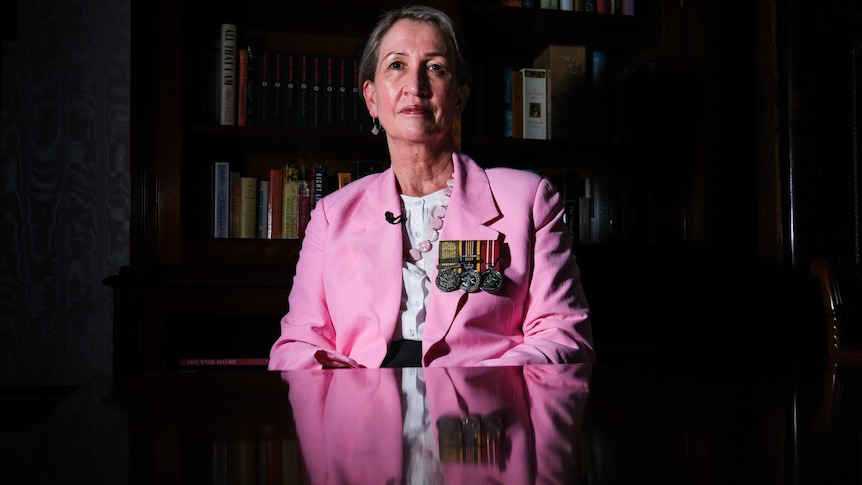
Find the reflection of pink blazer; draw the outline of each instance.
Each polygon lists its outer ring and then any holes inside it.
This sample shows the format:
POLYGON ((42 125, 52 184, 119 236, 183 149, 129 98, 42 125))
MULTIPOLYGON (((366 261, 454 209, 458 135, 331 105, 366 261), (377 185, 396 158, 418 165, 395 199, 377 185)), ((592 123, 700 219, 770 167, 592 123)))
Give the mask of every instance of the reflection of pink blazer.
MULTIPOLYGON (((441 468, 446 483, 501 483, 534 484, 573 483, 571 479, 583 473, 577 467, 577 454, 583 413, 588 395, 590 366, 581 365, 479 368, 427 368, 423 370, 431 424, 442 416, 491 415, 502 418, 504 447, 500 466, 443 462, 441 468)), ((312 484, 376 483, 402 483, 403 465, 402 436, 403 417, 401 405, 400 371, 393 369, 331 370, 282 372, 282 378, 288 383, 290 400, 304 463, 312 484)))
MULTIPOLYGON (((440 292, 432 282, 423 341, 423 362, 424 366, 507 365, 590 362, 594 359, 588 306, 582 290, 579 269, 570 248, 560 195, 545 178, 527 171, 499 168, 484 170, 464 154, 454 154, 455 186, 440 235, 441 240, 500 240, 502 244, 501 267, 504 277, 503 288, 496 293, 440 292)), ((281 336, 272 346, 269 367, 275 370, 321 367, 313 356, 318 347, 341 353, 368 367, 379 367, 398 328, 402 289, 402 236, 400 228, 385 221, 386 211, 398 212, 401 203, 392 169, 358 179, 317 203, 306 231, 289 300, 289 310, 281 322, 281 336)))

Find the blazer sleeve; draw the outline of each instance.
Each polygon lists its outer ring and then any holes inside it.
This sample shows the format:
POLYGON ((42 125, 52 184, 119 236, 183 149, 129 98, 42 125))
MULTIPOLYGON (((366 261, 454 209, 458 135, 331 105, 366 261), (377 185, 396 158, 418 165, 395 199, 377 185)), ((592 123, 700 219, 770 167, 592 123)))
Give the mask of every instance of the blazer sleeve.
POLYGON ((580 271, 573 251, 568 229, 563 219, 564 205, 561 195, 547 178, 542 178, 533 197, 531 218, 535 237, 532 246, 533 266, 526 296, 524 317, 522 322, 523 342, 513 347, 500 356, 482 361, 479 365, 514 365, 535 364, 590 363, 595 361, 589 308, 581 282, 580 271))
POLYGON ((324 249, 328 223, 323 203, 318 203, 312 212, 302 244, 301 252, 288 301, 289 311, 281 319, 281 334, 270 350, 269 370, 277 370, 322 368, 313 355, 321 348, 334 353, 334 328, 323 296, 323 277, 321 269, 325 258, 324 249))

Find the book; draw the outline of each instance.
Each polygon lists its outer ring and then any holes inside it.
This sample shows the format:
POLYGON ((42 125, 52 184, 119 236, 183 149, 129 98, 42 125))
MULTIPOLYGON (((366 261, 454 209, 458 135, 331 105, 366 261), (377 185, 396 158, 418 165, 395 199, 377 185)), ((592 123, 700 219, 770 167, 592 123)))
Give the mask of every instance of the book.
POLYGON ((325 104, 326 99, 324 95, 325 60, 326 56, 318 54, 311 56, 310 79, 310 84, 311 98, 309 107, 311 119, 310 128, 319 130, 325 128, 325 114, 326 109, 325 104))
POLYGON ((303 129, 310 128, 312 119, 311 110, 311 79, 310 75, 311 65, 311 55, 307 53, 298 53, 296 58, 297 66, 297 76, 296 80, 297 84, 296 95, 296 127, 303 129))
POLYGON ((523 75, 523 89, 522 93, 523 101, 523 139, 548 139, 547 104, 547 73, 545 69, 523 68, 519 70, 523 75))
POLYGON ((240 209, 241 194, 240 173, 236 171, 230 171, 229 208, 229 236, 232 238, 239 238, 241 228, 240 209))
POLYGON ((229 237, 229 217, 230 167, 228 162, 214 162, 213 168, 213 238, 225 238, 229 237))
POLYGON ((366 106, 359 79, 359 58, 351 55, 350 62, 351 67, 350 72, 351 75, 350 80, 353 94, 351 98, 351 120, 352 130, 355 131, 367 133, 371 131, 372 120, 366 106))
POLYGON ((370 174, 380 172, 381 168, 379 164, 375 162, 363 161, 358 161, 354 163, 354 167, 353 172, 351 177, 351 181, 356 180, 370 174))
POLYGON ((561 174, 555 184, 559 189, 563 197, 564 203, 564 220, 569 230, 569 234, 573 243, 580 243, 580 199, 583 195, 583 184, 580 176, 577 172, 571 171, 566 171, 561 174))
POLYGON ((614 241, 614 232, 615 228, 614 213, 614 202, 613 204, 614 191, 610 176, 606 175, 598 175, 590 177, 591 185, 592 218, 590 228, 591 228, 590 239, 591 243, 610 243, 614 241))
POLYGON ((313 174, 312 197, 311 208, 313 208, 319 200, 328 194, 328 170, 326 165, 322 163, 316 163, 313 167, 313 174))
POLYGON ((329 130, 335 130, 337 125, 337 97, 336 84, 338 63, 337 56, 328 55, 323 57, 321 68, 324 71, 321 73, 322 85, 322 128, 329 130))
POLYGON ((248 84, 248 70, 249 54, 248 50, 243 48, 238 51, 238 58, 239 56, 238 67, 237 100, 237 105, 236 126, 247 126, 247 106, 248 84))
POLYGON ((311 189, 304 169, 303 170, 298 181, 297 194, 297 238, 302 239, 305 234, 305 229, 310 219, 311 201, 311 189))
POLYGON ((596 13, 605 14, 610 14, 610 4, 611 0, 595 0, 595 8, 596 13))
POLYGON ((548 135, 547 116, 547 98, 546 69, 524 68, 512 71, 512 138, 537 139, 547 139, 548 135))
POLYGON ((550 45, 544 49, 533 62, 533 67, 547 69, 548 108, 547 109, 549 128, 548 138, 558 140, 573 140, 583 142, 590 140, 591 128, 590 85, 586 47, 582 45, 550 45))
POLYGON ((270 76, 271 80, 270 91, 270 126, 283 127, 285 118, 285 100, 284 102, 285 89, 283 81, 283 64, 284 54, 280 51, 273 51, 271 54, 271 69, 270 76))
POLYGON ((269 180, 258 180, 257 205, 257 220, 256 237, 260 239, 267 239, 269 232, 269 180))
POLYGON ((502 119, 503 123, 501 128, 503 137, 510 138, 514 137, 513 132, 513 66, 506 64, 501 66, 502 72, 501 82, 502 94, 500 98, 501 102, 502 119))
POLYGON ((519 70, 512 70, 510 75, 511 81, 511 90, 509 94, 511 101, 511 137, 518 139, 524 138, 524 83, 523 72, 519 70))
POLYGON ((283 176, 284 172, 283 168, 274 168, 269 170, 269 197, 267 211, 267 239, 278 239, 282 238, 283 217, 283 176))
POLYGON ((560 4, 559 6, 561 11, 574 11, 574 0, 560 0, 560 4))
POLYGON ((237 62, 236 49, 236 38, 237 32, 235 24, 225 23, 220 25, 219 64, 220 81, 219 90, 220 94, 219 101, 219 125, 236 125, 237 62))
POLYGON ((353 180, 351 172, 337 172, 337 184, 339 189, 342 188, 348 184, 353 180))
POLYGON ((598 50, 592 52, 591 100, 593 133, 593 140, 598 144, 609 143, 611 131, 607 90, 606 61, 606 55, 604 51, 598 50))
POLYGON ((539 7, 543 9, 558 10, 559 8, 559 0, 540 0, 539 5, 539 7))
POLYGON ((298 239, 298 171, 296 165, 289 163, 284 165, 282 201, 283 199, 282 238, 287 239, 298 239))
POLYGON ((578 208, 579 212, 578 223, 578 242, 582 244, 586 244, 591 242, 592 211, 591 188, 591 184, 590 177, 585 177, 582 183, 582 194, 578 198, 578 208))
POLYGON ((238 237, 245 239, 252 239, 256 238, 257 232, 258 191, 258 179, 254 177, 242 176, 240 182, 239 232, 238 237))
POLYGON ((258 120, 260 126, 271 126, 272 93, 271 85, 272 69, 272 61, 271 63, 272 53, 268 50, 264 50, 260 52, 259 77, 259 88, 258 93, 259 97, 257 105, 258 120))
POLYGON ((245 75, 246 79, 245 114, 245 126, 255 126, 259 124, 257 112, 258 93, 260 80, 259 79, 259 48, 254 44, 250 43, 246 43, 244 48, 247 58, 246 74, 245 75))
POLYGON ((297 91, 298 87, 297 82, 297 53, 288 51, 283 53, 283 113, 283 121, 282 126, 286 128, 295 128, 297 125, 297 91))
POLYGON ((335 129, 339 131, 348 131, 350 128, 350 97, 352 93, 352 89, 349 80, 352 76, 348 72, 350 68, 347 56, 336 56, 336 73, 335 86, 336 92, 335 96, 336 100, 335 115, 335 129))

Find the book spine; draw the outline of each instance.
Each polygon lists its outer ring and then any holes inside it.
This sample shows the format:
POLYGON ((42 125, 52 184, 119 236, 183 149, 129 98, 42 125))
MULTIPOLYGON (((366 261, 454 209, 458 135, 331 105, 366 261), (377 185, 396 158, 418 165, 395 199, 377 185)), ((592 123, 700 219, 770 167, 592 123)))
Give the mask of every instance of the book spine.
POLYGON ((267 238, 272 239, 278 239, 282 238, 283 217, 283 180, 284 170, 281 168, 275 168, 269 170, 269 185, 268 218, 267 222, 268 226, 267 238))
POLYGON ((236 126, 247 126, 247 107, 248 85, 248 70, 249 54, 247 49, 241 49, 238 51, 239 57, 238 68, 237 103, 237 107, 236 126))
POLYGON ((286 128, 293 128, 297 127, 297 91, 298 87, 297 82, 297 54, 294 52, 285 52, 283 62, 284 88, 284 103, 283 126, 286 128))
POLYGON ((297 57, 297 84, 298 88, 296 92, 296 128, 306 129, 311 127, 311 111, 310 107, 311 101, 310 64, 310 54, 304 53, 299 53, 297 57))
POLYGON ((603 144, 609 142, 610 138, 610 117, 608 113, 607 79, 606 72, 606 55, 604 51, 595 50, 592 54, 592 95, 591 99, 594 131, 593 138, 597 144, 603 144))
POLYGON ((547 114, 549 139, 564 140, 589 141, 590 125, 590 107, 589 82, 586 47, 581 45, 550 45, 533 62, 533 67, 547 69, 547 114))
POLYGON ((312 65, 310 74, 311 78, 311 99, 310 103, 311 115, 311 129, 325 129, 325 114, 326 108, 324 104, 326 99, 324 94, 325 60, 325 56, 317 54, 312 56, 311 61, 312 65))
POLYGON ((236 25, 226 23, 221 25, 220 30, 220 62, 219 69, 220 73, 219 124, 229 126, 236 125, 236 100, 237 84, 236 25))
POLYGON ((246 103, 245 108, 246 126, 255 126, 259 124, 257 113, 258 94, 260 81, 259 76, 259 55, 257 46, 252 44, 246 44, 245 51, 247 52, 246 87, 246 103))
POLYGON ((366 106, 359 79, 359 59, 352 55, 350 60, 351 68, 351 83, 353 95, 352 100, 351 119, 352 129, 359 132, 368 133, 371 129, 371 118, 366 106))
POLYGON ((539 69, 525 68, 520 70, 523 74, 523 137, 526 139, 547 139, 547 94, 546 69, 539 69))
POLYGON ((229 234, 231 238, 236 238, 240 237, 241 219, 240 213, 241 199, 241 192, 240 173, 236 171, 230 171, 230 183, 229 196, 230 194, 229 225, 230 229, 229 234))
POLYGON ((240 217, 240 224, 239 237, 245 239, 254 239, 257 234, 258 191, 258 179, 254 177, 240 177, 240 207, 239 211, 240 217))
POLYGON ((283 216, 282 237, 285 239, 298 239, 298 174, 297 167, 292 164, 286 164, 284 168, 283 199, 283 216))
POLYGON ((596 13, 605 14, 610 14, 610 0, 595 0, 596 6, 596 13))
POLYGON ((311 192, 308 180, 305 177, 304 172, 298 181, 297 192, 297 238, 302 239, 305 234, 305 229, 310 219, 311 201, 311 192))
POLYGON ((257 210, 257 232, 256 237, 260 239, 267 239, 269 232, 269 180, 259 180, 258 185, 257 210))
POLYGON ((317 163, 314 167, 313 174, 313 193, 311 207, 316 206, 317 202, 328 193, 328 177, 327 166, 321 163, 317 163))
POLYGON ((259 100, 257 105, 259 125, 263 126, 271 126, 271 120, 272 95, 271 88, 272 64, 271 62, 272 52, 265 50, 260 53, 260 69, 259 74, 260 78, 259 89, 259 100))
POLYGON ((349 78, 348 73, 349 65, 347 56, 338 56, 336 59, 336 78, 335 82, 336 90, 336 116, 335 129, 339 131, 346 131, 350 129, 350 118, 349 114, 350 106, 349 95, 351 91, 348 80, 349 78))
POLYGON ((225 238, 229 237, 229 211, 230 197, 229 193, 230 185, 230 170, 228 162, 215 162, 213 169, 214 174, 213 179, 213 213, 214 217, 213 222, 213 238, 225 238))
POLYGON ((285 114, 283 73, 284 65, 283 67, 284 54, 280 51, 274 51, 272 54, 272 61, 271 76, 272 80, 271 91, 271 126, 283 127, 285 114))
POLYGON ((339 189, 342 188, 351 182, 352 182, 353 178, 352 174, 349 172, 337 172, 337 184, 339 189))
POLYGON ((502 98, 501 107, 503 124, 501 128, 503 137, 510 138, 514 138, 513 127, 513 67, 510 65, 502 65, 501 87, 502 91, 502 98))
POLYGON ((321 67, 323 71, 321 74, 322 82, 322 100, 323 104, 322 109, 322 119, 323 128, 329 130, 335 130, 337 126, 337 94, 336 89, 337 67, 337 56, 328 55, 323 58, 321 67))
POLYGON ((513 70, 511 73, 511 121, 512 126, 511 137, 517 139, 524 138, 524 81, 523 72, 519 70, 513 70))

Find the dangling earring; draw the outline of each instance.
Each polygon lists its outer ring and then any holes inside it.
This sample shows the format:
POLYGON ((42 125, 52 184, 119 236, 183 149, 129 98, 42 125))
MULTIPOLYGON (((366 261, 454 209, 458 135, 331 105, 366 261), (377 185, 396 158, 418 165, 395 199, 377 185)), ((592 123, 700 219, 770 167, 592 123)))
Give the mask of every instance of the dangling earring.
POLYGON ((372 126, 371 133, 376 136, 377 135, 382 131, 382 129, 379 125, 379 121, 377 118, 373 118, 375 119, 372 119, 372 126))

